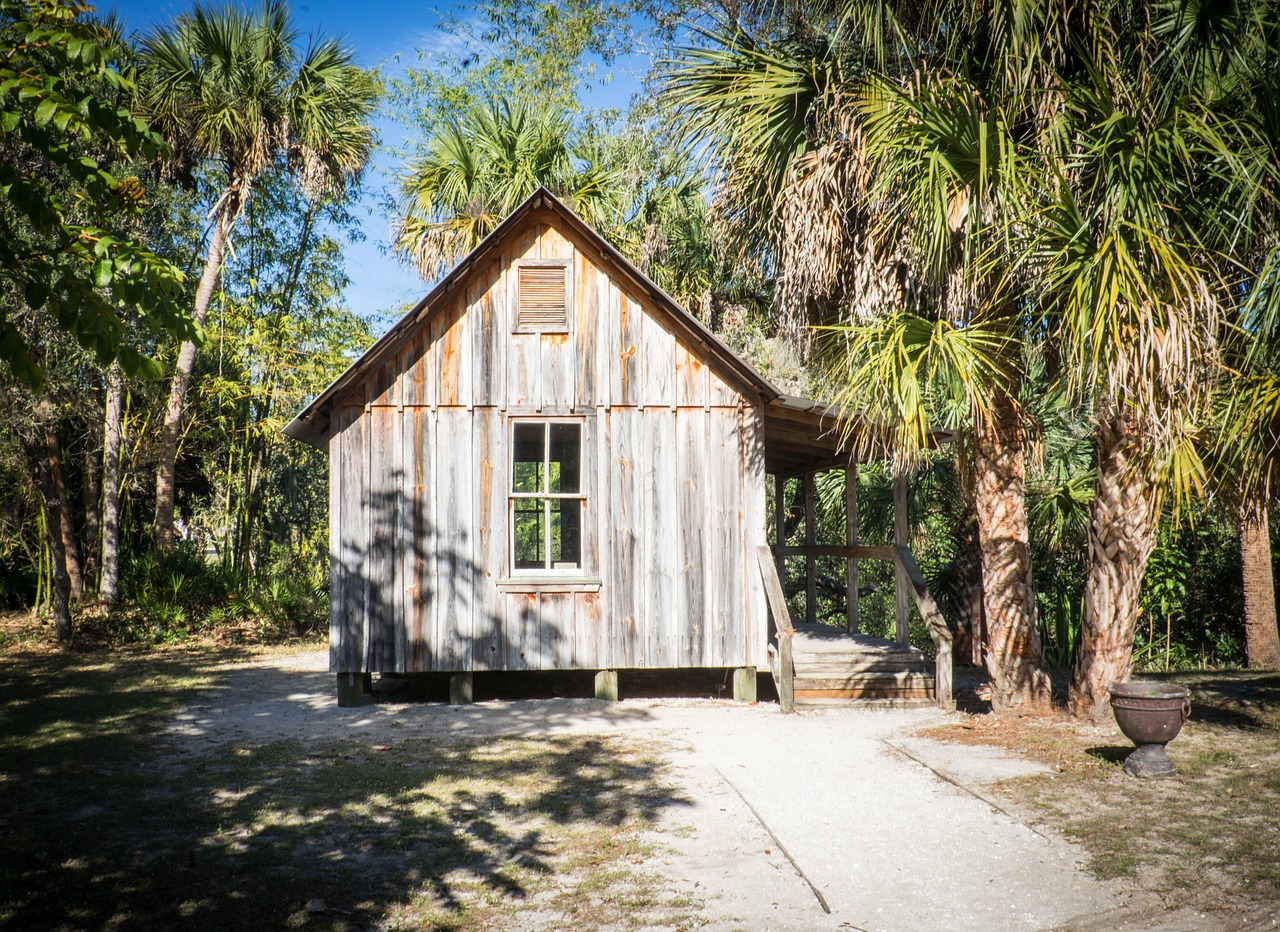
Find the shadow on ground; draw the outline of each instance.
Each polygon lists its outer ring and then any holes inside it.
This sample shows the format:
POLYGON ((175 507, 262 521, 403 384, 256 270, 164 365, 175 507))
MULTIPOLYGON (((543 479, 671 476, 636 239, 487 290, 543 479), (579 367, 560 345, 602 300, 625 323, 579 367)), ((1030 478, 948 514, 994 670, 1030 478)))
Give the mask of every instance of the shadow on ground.
POLYGON ((687 802, 666 786, 656 760, 615 740, 579 736, 520 742, 407 741, 392 747, 349 741, 214 744, 196 755, 169 756, 159 733, 166 716, 221 675, 197 661, 73 661, 45 658, 4 662, 0 695, 0 928, 260 928, 287 925, 367 927, 417 899, 452 911, 463 897, 492 895, 519 900, 592 828, 608 836, 687 802))

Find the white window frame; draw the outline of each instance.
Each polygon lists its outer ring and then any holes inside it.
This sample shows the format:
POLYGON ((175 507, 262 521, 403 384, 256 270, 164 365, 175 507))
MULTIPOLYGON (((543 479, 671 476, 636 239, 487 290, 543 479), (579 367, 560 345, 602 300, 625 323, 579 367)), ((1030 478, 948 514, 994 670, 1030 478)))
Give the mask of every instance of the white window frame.
POLYGON ((585 472, 585 451, 586 439, 585 418, 548 418, 511 418, 509 425, 509 448, 507 457, 510 476, 508 483, 508 557, 511 576, 552 576, 581 577, 586 571, 584 564, 586 527, 587 479, 585 472), (518 426, 528 426, 534 424, 543 426, 543 480, 548 486, 550 473, 550 428, 557 424, 571 424, 578 428, 578 458, 579 492, 553 493, 549 491, 515 492, 515 433, 518 426), (551 500, 576 500, 581 502, 579 529, 579 563, 572 567, 555 567, 550 561, 551 549, 550 543, 551 523, 550 504, 551 500), (534 499, 543 500, 543 545, 545 554, 544 567, 518 567, 515 554, 516 536, 516 501, 534 499))

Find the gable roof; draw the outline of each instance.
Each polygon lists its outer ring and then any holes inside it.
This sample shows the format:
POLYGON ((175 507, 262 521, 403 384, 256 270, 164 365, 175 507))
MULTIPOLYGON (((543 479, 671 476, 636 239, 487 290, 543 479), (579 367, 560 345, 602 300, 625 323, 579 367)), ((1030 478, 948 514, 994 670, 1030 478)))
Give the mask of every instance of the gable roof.
POLYGON ((705 360, 714 364, 740 390, 756 396, 766 404, 784 396, 782 392, 736 354, 698 320, 643 273, 620 252, 545 188, 540 188, 507 216, 471 253, 462 259, 408 312, 299 413, 283 430, 285 435, 323 449, 327 444, 330 402, 382 364, 419 323, 447 304, 487 256, 523 227, 535 211, 550 210, 573 232, 593 246, 605 261, 610 275, 653 302, 674 326, 678 336, 701 353, 705 360))
MULTIPOLYGON (((439 309, 448 305, 486 257, 525 225, 536 211, 550 211, 570 230, 594 248, 608 268, 608 274, 635 293, 648 298, 687 345, 694 348, 738 390, 762 403, 764 426, 765 467, 768 472, 787 475, 842 466, 852 453, 887 455, 884 427, 868 420, 863 414, 801 397, 787 395, 725 345, 715 334, 659 287, 621 253, 545 188, 539 188, 510 214, 472 252, 462 259, 408 312, 299 413, 283 430, 284 435, 326 450, 332 402, 383 364, 418 326, 439 309)), ((950 440, 949 431, 933 431, 934 443, 950 440)))

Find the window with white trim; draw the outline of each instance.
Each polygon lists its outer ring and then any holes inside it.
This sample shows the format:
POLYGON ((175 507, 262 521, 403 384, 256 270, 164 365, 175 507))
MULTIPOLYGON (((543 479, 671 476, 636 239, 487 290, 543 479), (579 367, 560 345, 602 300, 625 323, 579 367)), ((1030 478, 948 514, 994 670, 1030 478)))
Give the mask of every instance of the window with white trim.
POLYGON ((514 572, 581 571, 583 513, 586 501, 582 472, 582 423, 578 421, 521 420, 513 422, 510 506, 511 565, 514 572))

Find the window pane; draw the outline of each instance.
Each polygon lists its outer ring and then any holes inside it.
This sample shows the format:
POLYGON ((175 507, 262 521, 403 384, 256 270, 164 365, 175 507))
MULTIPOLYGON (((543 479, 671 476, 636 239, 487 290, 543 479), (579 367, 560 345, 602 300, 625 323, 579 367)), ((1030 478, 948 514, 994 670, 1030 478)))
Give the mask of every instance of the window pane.
POLYGON ((520 493, 534 493, 547 491, 543 480, 545 424, 517 423, 514 427, 514 443, 512 481, 512 491, 520 493))
POLYGON ((514 509, 514 564, 517 569, 538 569, 546 567, 544 544, 545 540, 543 521, 545 499, 517 499, 513 501, 514 509))
POLYGON ((551 424, 550 429, 550 484, 549 491, 555 493, 575 493, 580 491, 581 429, 579 424, 551 424))
POLYGON ((579 568, 581 564, 581 528, 582 502, 578 500, 552 499, 550 503, 551 515, 551 536, 550 547, 552 568, 557 569, 579 568))

